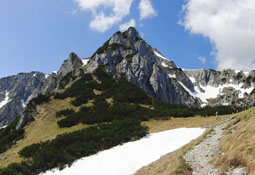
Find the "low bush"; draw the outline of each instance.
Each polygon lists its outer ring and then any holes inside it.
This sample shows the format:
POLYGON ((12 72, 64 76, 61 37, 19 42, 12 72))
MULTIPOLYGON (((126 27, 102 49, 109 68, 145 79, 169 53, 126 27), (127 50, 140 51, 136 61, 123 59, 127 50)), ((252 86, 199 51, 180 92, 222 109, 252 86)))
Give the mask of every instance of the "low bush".
POLYGON ((12 145, 16 143, 17 140, 23 139, 24 135, 24 129, 22 129, 16 130, 16 126, 19 120, 19 118, 18 118, 13 121, 5 128, 0 130, 0 153, 2 153, 9 149, 12 145))
POLYGON ((72 109, 66 109, 56 112, 56 117, 66 116, 74 113, 74 110, 72 109))
POLYGON ((66 133, 58 136, 53 140, 44 142, 37 144, 31 145, 22 149, 19 154, 25 157, 29 157, 30 161, 26 161, 18 164, 12 164, 7 167, 0 170, 0 174, 9 175, 15 175, 13 174, 22 175, 34 175, 47 170, 57 167, 62 167, 66 164, 72 164, 76 160, 82 157, 88 156, 96 153, 99 151, 111 148, 112 147, 132 140, 141 138, 147 134, 148 130, 146 127, 141 126, 140 122, 136 120, 130 119, 126 119, 121 121, 114 121, 109 124, 103 124, 91 127, 70 133, 66 133), (28 153, 29 150, 33 151, 33 154, 28 153))

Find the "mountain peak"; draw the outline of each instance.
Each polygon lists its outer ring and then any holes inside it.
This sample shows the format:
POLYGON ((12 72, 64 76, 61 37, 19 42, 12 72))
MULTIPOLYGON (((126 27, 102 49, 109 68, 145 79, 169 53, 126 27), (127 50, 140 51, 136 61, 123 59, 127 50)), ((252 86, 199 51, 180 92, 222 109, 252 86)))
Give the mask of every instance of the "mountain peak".
POLYGON ((128 30, 123 33, 125 36, 134 42, 138 40, 136 39, 141 39, 140 35, 137 30, 133 27, 130 27, 128 30))
POLYGON ((124 32, 119 32, 121 31, 116 32, 110 39, 109 44, 114 44, 112 43, 121 44, 126 43, 128 41, 134 43, 137 41, 142 39, 140 35, 137 30, 133 27, 130 27, 129 29, 124 32))
POLYGON ((68 73, 77 68, 81 67, 83 65, 82 60, 78 57, 76 53, 72 52, 73 53, 70 53, 68 58, 65 60, 60 69, 59 74, 60 72, 62 76, 64 76, 68 73))

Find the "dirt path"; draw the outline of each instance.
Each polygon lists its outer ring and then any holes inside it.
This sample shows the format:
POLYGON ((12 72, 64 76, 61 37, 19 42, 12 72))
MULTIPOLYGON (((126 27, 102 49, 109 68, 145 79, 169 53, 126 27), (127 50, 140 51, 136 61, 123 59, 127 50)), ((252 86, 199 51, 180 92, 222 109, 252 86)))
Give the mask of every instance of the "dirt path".
POLYGON ((233 117, 227 119, 222 123, 217 125, 210 130, 210 133, 207 134, 204 140, 194 147, 184 155, 184 158, 193 170, 193 175, 217 175, 219 174, 217 169, 210 164, 212 160, 217 154, 221 154, 220 147, 220 140, 225 127, 229 122, 229 121, 234 119, 237 116, 233 116, 233 117))

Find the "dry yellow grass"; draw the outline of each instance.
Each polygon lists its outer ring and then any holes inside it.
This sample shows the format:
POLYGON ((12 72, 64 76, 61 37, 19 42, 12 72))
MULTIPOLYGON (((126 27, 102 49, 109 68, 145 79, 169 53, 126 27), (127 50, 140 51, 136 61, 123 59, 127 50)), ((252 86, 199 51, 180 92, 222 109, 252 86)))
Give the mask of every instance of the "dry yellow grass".
MULTIPOLYGON (((28 124, 25 128, 25 138, 18 143, 6 152, 0 155, 0 157, 6 157, 5 160, 0 159, 0 168, 5 167, 10 163, 19 162, 23 160, 18 156, 18 152, 24 147, 37 142, 53 139, 58 135, 66 132, 70 132, 81 129, 88 126, 80 124, 70 128, 59 128, 57 124, 57 120, 58 120, 55 116, 55 112, 67 108, 72 108, 77 111, 79 109, 69 104, 72 99, 60 100, 52 99, 50 103, 41 105, 37 107, 37 113, 35 117, 35 121, 28 124)), ((221 116, 217 122, 215 117, 203 117, 195 116, 197 117, 183 118, 172 118, 169 120, 150 120, 141 124, 148 126, 151 133, 153 133, 176 128, 187 127, 187 128, 200 127, 205 128, 223 120, 229 116, 221 116)), ((141 169, 138 173, 140 175, 144 174, 144 175, 156 174, 167 175, 165 174, 173 175, 181 163, 179 157, 183 155, 186 150, 194 146, 198 142, 203 138, 201 137, 176 151, 168 154, 152 164, 141 169)), ((91 106, 93 101, 90 101, 86 106, 91 106)), ((111 102, 112 98, 108 100, 111 102)))
MULTIPOLYGON (((144 167, 137 172, 138 175, 177 175, 176 171, 178 170, 182 170, 182 166, 183 164, 181 161, 180 157, 189 149, 193 147, 202 140, 204 136, 200 137, 179 149, 164 156, 160 159, 147 166, 144 167)), ((151 133, 162 132, 160 131, 185 127, 186 128, 193 128, 197 127, 206 128, 215 124, 223 121, 228 117, 231 115, 226 115, 224 116, 220 116, 218 120, 216 120, 216 117, 203 117, 199 116, 186 118, 172 118, 169 120, 163 121, 165 120, 151 120, 147 122, 143 122, 143 124, 149 127, 151 133)), ((185 171, 184 169, 184 173, 180 173, 183 175, 191 175, 193 171, 185 171)))
POLYGON ((239 113, 236 119, 229 124, 224 132, 221 142, 221 148, 225 154, 217 157, 215 163, 219 168, 223 172, 230 167, 241 167, 245 166, 248 167, 248 171, 250 175, 254 175, 255 173, 255 117, 255 108, 239 113))
POLYGON ((218 120, 217 121, 215 116, 209 117, 204 117, 198 116, 194 117, 182 118, 172 118, 169 120, 152 120, 144 122, 142 122, 142 124, 148 126, 150 130, 149 131, 149 132, 154 133, 172 129, 180 128, 184 127, 189 128, 195 128, 199 127, 204 128, 210 127, 208 126, 216 123, 214 122, 220 122, 222 121, 227 117, 232 115, 223 115, 225 116, 220 116, 218 120))
POLYGON ((19 157, 18 152, 23 148, 26 146, 43 141, 54 139, 58 134, 62 134, 66 132, 70 132, 81 129, 82 129, 88 126, 82 124, 69 128, 59 128, 57 124, 58 119, 55 117, 55 113, 60 110, 68 108, 73 108, 74 110, 78 110, 78 108, 76 108, 69 103, 71 99, 61 100, 52 99, 48 104, 44 104, 37 107, 37 113, 35 116, 35 121, 32 122, 28 124, 25 128, 25 138, 20 141, 10 149, 4 153, 0 155, 0 157, 6 157, 6 159, 4 160, 0 159, 0 168, 5 167, 10 163, 19 162, 23 159, 19 157))
POLYGON ((169 153, 162 157, 158 160, 149 165, 142 168, 135 174, 140 175, 174 175, 178 174, 175 172, 178 170, 182 170, 185 172, 180 174, 184 175, 191 175, 192 173, 192 171, 186 171, 185 169, 181 169, 182 162, 181 161, 180 157, 189 149, 193 147, 202 139, 203 139, 203 136, 202 136, 195 140, 194 140, 188 144, 177 150, 173 152, 169 153))

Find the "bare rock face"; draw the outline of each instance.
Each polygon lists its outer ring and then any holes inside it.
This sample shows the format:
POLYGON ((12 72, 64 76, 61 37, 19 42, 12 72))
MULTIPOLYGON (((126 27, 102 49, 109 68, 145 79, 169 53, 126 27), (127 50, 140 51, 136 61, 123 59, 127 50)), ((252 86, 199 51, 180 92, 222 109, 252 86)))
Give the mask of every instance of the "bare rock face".
POLYGON ((187 76, 192 80, 197 93, 202 95, 207 93, 204 91, 210 91, 217 94, 211 99, 207 100, 206 104, 211 105, 227 105, 246 106, 249 104, 253 104, 255 99, 255 89, 254 91, 255 83, 255 71, 245 72, 228 69, 221 71, 217 71, 210 69, 200 69, 196 70, 184 70, 187 76))
MULTIPOLYGON (((82 60, 74 53, 71 53, 68 58, 64 62, 61 66, 59 71, 55 72, 53 72, 49 75, 47 75, 45 79, 41 80, 41 86, 34 90, 31 95, 31 99, 38 96, 40 94, 46 94, 53 91, 57 91, 61 88, 59 88, 62 78, 68 74, 73 72, 77 69, 81 67, 83 64, 82 60)), ((16 128, 17 129, 19 129, 26 125, 28 122, 33 121, 33 111, 31 111, 31 109, 26 108, 20 115, 21 117, 16 128)), ((72 73, 71 78, 73 75, 72 73)))
POLYGON ((28 73, 21 73, 17 75, 7 77, 3 78, 0 79, 0 126, 3 126, 13 120, 17 117, 21 116, 23 111, 25 107, 26 102, 30 99, 33 92, 38 89, 42 86, 42 83, 45 79, 45 74, 38 72, 32 72, 28 73))
POLYGON ((188 91, 194 91, 194 86, 186 74, 171 61, 167 59, 158 51, 145 42, 134 28, 129 28, 125 33, 117 32, 93 55, 88 64, 84 69, 87 72, 93 72, 98 66, 103 64, 106 65, 106 70, 117 78, 124 74, 130 82, 132 82, 144 90, 147 94, 160 100, 178 104, 184 104, 190 106, 197 106, 199 103, 199 99, 193 97, 188 91))
POLYGON ((21 121, 29 121, 31 117, 27 114, 21 115, 24 108, 24 104, 30 99, 40 94, 46 94, 50 92, 57 92, 64 88, 65 84, 71 82, 85 73, 93 72, 99 65, 104 65, 107 72, 111 74, 117 79, 124 75, 130 82, 135 84, 145 91, 149 95, 159 100, 176 104, 183 104, 191 107, 207 105, 231 105, 233 104, 241 106, 250 103, 255 100, 255 71, 246 72, 227 69, 228 70, 218 71, 210 69, 186 70, 177 67, 174 62, 164 57, 157 49, 153 48, 143 40, 135 28, 130 28, 124 32, 117 32, 101 47, 88 59, 80 59, 75 53, 71 53, 61 66, 59 71, 54 72, 49 75, 31 73, 28 77, 18 78, 16 81, 12 80, 0 79, 0 126, 5 124, 12 120, 18 116, 22 116, 21 121), (14 100, 8 101, 8 97, 19 96, 14 100), (207 95, 215 93, 213 98, 207 99, 207 95), (1 109, 1 102, 9 101, 1 109), (68 82, 63 83, 63 79, 68 82), (6 114, 11 114, 7 118, 6 114), (214 93, 209 91, 213 89, 214 93))

